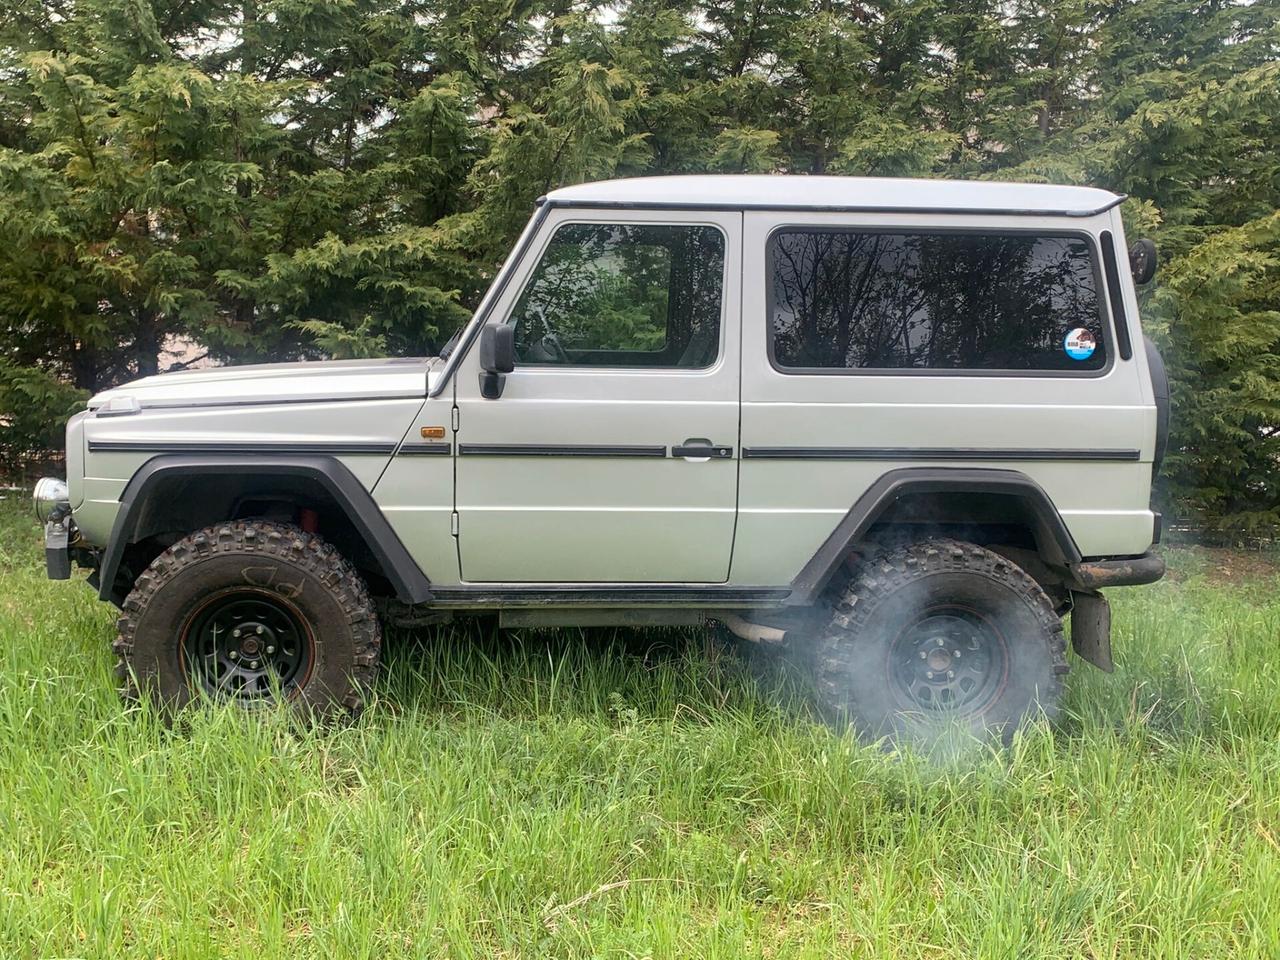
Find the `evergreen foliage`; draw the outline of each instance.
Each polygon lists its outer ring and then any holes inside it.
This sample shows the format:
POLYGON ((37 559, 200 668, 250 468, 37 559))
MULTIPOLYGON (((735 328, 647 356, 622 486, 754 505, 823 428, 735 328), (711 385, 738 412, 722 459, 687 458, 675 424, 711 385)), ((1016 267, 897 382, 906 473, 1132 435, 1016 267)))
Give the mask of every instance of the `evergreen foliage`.
MULTIPOLYGON (((222 361, 432 352, 464 321, 540 194, 559 185, 611 176, 704 171, 987 177, 1093 184, 1126 193, 1130 233, 1154 235, 1165 259, 1155 291, 1144 291, 1144 319, 1168 358, 1176 402, 1166 508, 1226 534, 1266 533, 1280 525, 1280 224, 1280 2, 1271 0, 676 0, 498 2, 447 0, 9 0, 0 16, 0 355, 6 383, 57 383, 91 391, 172 365, 172 338, 196 343, 222 361)), ((65 416, 65 391, 49 391, 46 420, 65 416)), ((0 452, 12 458, 22 444, 3 439, 0 452)), ((0 424, 14 415, 0 398, 0 424)))

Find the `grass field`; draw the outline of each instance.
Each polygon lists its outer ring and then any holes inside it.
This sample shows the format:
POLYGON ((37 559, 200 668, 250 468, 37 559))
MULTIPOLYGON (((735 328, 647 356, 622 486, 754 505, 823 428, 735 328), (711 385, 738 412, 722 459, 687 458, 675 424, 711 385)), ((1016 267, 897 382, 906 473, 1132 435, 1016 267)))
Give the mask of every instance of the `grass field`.
POLYGON ((1035 729, 1008 750, 945 769, 863 748, 813 723, 784 670, 746 667, 689 635, 488 634, 476 628, 442 628, 390 645, 376 705, 354 726, 322 732, 297 731, 280 715, 246 717, 228 709, 195 715, 180 732, 116 701, 111 671, 112 611, 81 584, 45 581, 38 534, 22 494, 9 493, 0 513, 0 958, 42 957, 291 957, 1280 957, 1280 576, 1262 557, 1176 551, 1170 581, 1114 594, 1118 671, 1107 677, 1074 661, 1065 715, 1054 730, 1035 729))

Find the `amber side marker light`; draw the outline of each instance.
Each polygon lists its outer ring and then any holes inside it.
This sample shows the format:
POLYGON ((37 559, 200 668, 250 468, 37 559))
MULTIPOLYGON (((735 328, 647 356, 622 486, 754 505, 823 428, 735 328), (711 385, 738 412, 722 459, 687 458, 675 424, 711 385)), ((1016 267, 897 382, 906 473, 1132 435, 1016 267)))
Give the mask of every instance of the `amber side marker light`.
POLYGON ((426 439, 444 439, 446 432, 444 426, 425 426, 420 429, 421 438, 426 439))

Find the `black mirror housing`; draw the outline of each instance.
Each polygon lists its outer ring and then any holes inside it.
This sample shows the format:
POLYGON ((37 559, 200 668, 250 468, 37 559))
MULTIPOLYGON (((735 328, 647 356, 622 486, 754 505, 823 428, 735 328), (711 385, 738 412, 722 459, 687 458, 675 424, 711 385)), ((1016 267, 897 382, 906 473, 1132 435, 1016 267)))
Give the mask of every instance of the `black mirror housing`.
POLYGON ((483 370, 490 373, 505 374, 514 371, 515 355, 514 326, 507 324, 490 324, 482 327, 479 346, 479 364, 483 370))
POLYGON ((482 328, 479 341, 480 387, 482 396, 486 399, 497 399, 501 397, 505 383, 505 375, 513 371, 515 358, 514 326, 507 324, 488 324, 482 328))

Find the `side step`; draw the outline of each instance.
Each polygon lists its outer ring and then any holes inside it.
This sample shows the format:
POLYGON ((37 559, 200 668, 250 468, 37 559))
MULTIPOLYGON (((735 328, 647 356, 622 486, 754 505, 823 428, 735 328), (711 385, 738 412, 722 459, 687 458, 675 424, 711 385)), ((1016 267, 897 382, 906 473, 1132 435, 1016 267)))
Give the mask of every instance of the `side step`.
POLYGON ((505 608, 499 610, 499 626, 505 628, 608 627, 628 627, 687 626, 701 624, 705 618, 702 610, 675 608, 660 609, 626 608, 537 607, 533 608, 505 608))

